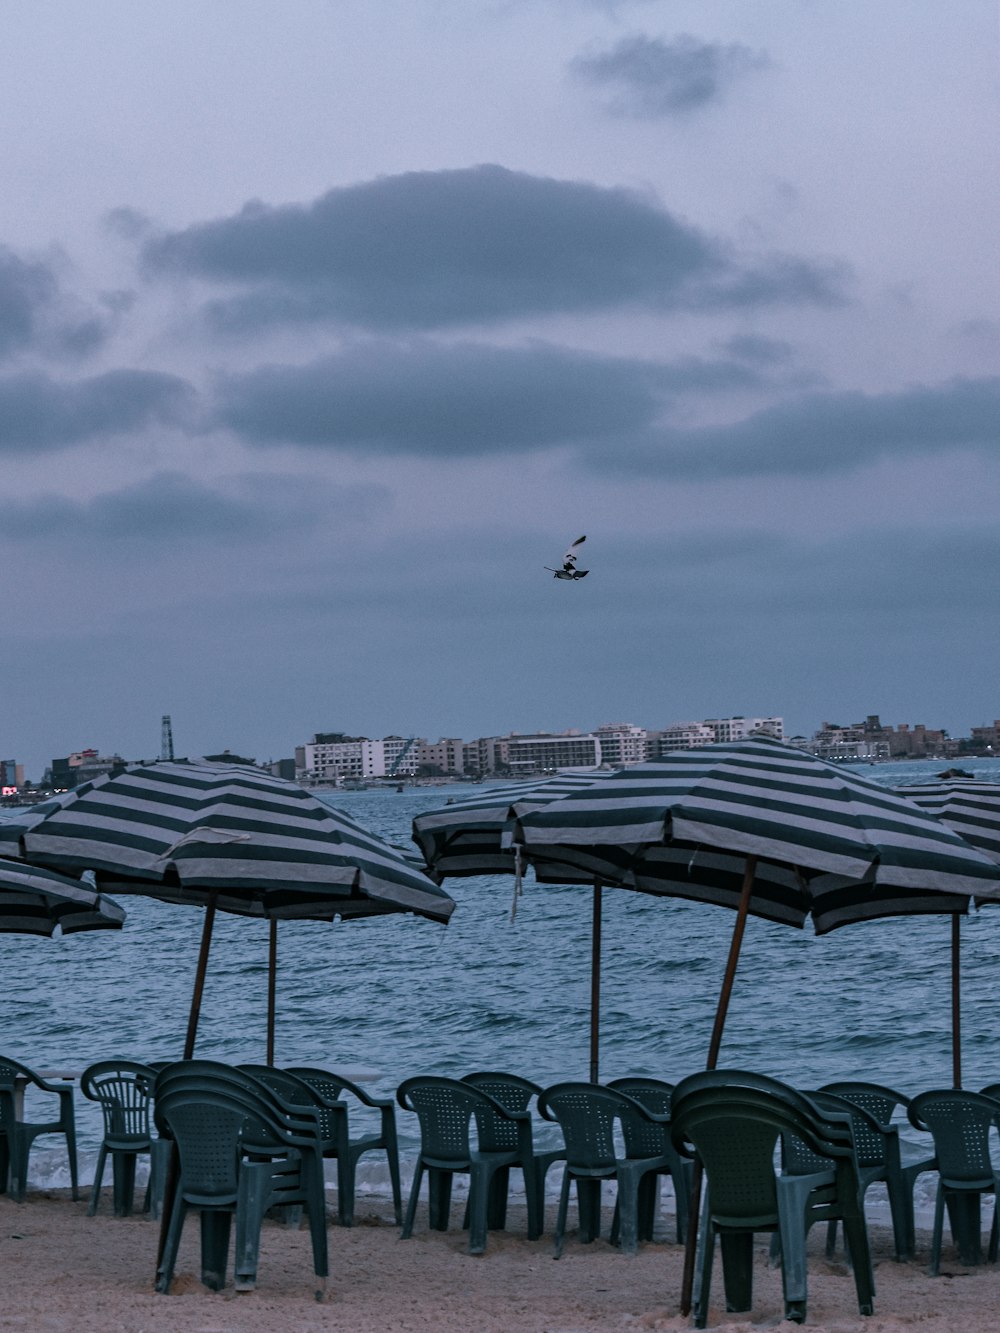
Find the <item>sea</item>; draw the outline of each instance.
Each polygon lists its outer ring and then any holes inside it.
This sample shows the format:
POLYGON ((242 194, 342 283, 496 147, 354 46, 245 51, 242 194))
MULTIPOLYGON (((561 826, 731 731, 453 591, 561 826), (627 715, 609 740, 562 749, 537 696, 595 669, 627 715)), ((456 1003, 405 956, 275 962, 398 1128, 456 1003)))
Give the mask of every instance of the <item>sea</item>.
MULTIPOLYGON (((278 932, 276 1064, 314 1064, 343 1071, 378 1096, 392 1096, 402 1079, 419 1072, 455 1076, 482 1069, 514 1071, 543 1085, 588 1077, 592 892, 588 887, 535 885, 529 875, 511 921, 513 880, 503 875, 445 881, 457 907, 447 927, 406 915, 340 923, 281 922, 278 932)), ((751 918, 747 925, 718 1065, 765 1072, 806 1090, 840 1077, 876 1081, 909 1093, 951 1085, 950 918, 912 916, 849 926, 823 937, 751 918)), ((182 1051, 202 925, 202 911, 129 895, 120 899, 129 914, 124 928, 51 939, 0 933, 0 1050, 39 1071, 77 1073, 93 1061, 115 1056, 144 1060, 177 1059, 182 1051)), ((610 888, 603 892, 600 1079, 643 1073, 673 1082, 704 1067, 734 917, 720 908, 610 888)), ((265 1060, 268 940, 266 922, 218 914, 195 1053, 237 1064, 265 1060)), ((1000 1079, 1000 1030, 996 1002, 1000 954, 1000 907, 984 907, 962 921, 963 1085, 975 1089, 1000 1079)), ((484 787, 442 786, 323 793, 323 798, 396 845, 409 847, 413 816, 484 787)), ((41 1138, 30 1156, 29 1187, 64 1187, 70 1182, 62 1140, 41 1138)), ((932 780, 947 764, 939 760, 848 767, 885 786, 932 780)), ((98 1110, 77 1093, 81 1180, 92 1181, 100 1135, 98 1110)), ((381 1153, 360 1159, 358 1192, 388 1195, 388 1177, 381 1153)), ((398 1111, 405 1188, 417 1145, 415 1116, 398 1111)), ((962 759, 962 769, 1000 781, 1000 762, 962 759)))

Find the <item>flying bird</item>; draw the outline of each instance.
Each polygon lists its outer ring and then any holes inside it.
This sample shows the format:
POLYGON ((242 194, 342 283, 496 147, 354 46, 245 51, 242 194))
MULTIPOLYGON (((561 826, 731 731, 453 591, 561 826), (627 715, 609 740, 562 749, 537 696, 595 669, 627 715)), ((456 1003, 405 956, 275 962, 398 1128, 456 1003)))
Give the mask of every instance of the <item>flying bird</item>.
POLYGON ((585 569, 581 570, 576 568, 577 556, 575 548, 581 545, 586 539, 585 534, 574 541, 564 555, 562 567, 558 569, 551 567, 544 567, 553 573, 555 578, 565 580, 576 580, 584 578, 590 571, 585 569))

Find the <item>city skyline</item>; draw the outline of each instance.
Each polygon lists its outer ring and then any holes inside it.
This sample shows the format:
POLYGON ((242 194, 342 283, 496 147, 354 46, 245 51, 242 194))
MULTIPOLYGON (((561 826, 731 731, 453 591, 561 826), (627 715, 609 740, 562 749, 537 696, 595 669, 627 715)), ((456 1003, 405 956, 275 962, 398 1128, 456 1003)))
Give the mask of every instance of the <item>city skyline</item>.
POLYGON ((721 698, 765 714, 781 706, 790 732, 872 709, 961 731, 992 692, 1000 624, 989 599, 1000 546, 998 172, 995 3, 717 0, 301 0, 179 0, 162 7, 57 1, 16 9, 0 52, 0 104, 10 126, 0 240, 0 561, 4 658, 0 735, 33 774, 72 737, 155 755, 160 715, 173 714, 178 749, 278 754, 325 719, 350 718, 368 734, 470 735, 567 728, 582 718, 710 717, 721 698), (587 579, 563 582, 546 570, 585 532, 587 579))

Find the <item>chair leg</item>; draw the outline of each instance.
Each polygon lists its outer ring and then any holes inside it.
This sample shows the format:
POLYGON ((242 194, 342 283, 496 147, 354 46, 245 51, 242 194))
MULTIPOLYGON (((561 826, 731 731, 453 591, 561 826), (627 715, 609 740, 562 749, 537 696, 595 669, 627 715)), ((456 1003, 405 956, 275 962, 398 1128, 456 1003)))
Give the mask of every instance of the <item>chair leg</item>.
POLYGON ((155 1289, 158 1293, 167 1294, 172 1281, 180 1239, 188 1206, 177 1191, 171 1212, 162 1257, 156 1274, 155 1289))
POLYGON ((706 1327, 709 1304, 712 1272, 714 1259, 715 1231, 710 1219, 710 1211, 707 1195, 702 1200, 702 1212, 692 1294, 692 1312, 696 1328, 702 1329, 706 1327))
POLYGON ((74 1201, 79 1200, 78 1177, 78 1163, 76 1139, 75 1122, 71 1121, 66 1127, 65 1132, 67 1147, 71 1184, 71 1196, 74 1201))
POLYGON ((422 1161, 418 1160, 414 1172, 405 1218, 402 1225, 401 1239, 411 1238, 417 1208, 424 1169, 422 1161))
POLYGON ((527 1208, 527 1234, 529 1240, 536 1240, 541 1236, 544 1223, 544 1202, 539 1189, 539 1184, 536 1167, 534 1161, 529 1161, 528 1165, 522 1167, 527 1208))
MULTIPOLYGON (((202 1283, 211 1290, 222 1290, 225 1284, 232 1213, 229 1209, 221 1210, 208 1210, 203 1208, 201 1212, 201 1245, 202 1283)), ((259 1224, 256 1233, 259 1244, 259 1224)))
POLYGON ((559 1260, 563 1251, 570 1190, 572 1179, 568 1166, 565 1170, 561 1187, 554 1236, 554 1248, 553 1257, 559 1260))
POLYGON ((724 1287, 727 1312, 748 1312, 752 1306, 753 1272, 753 1232, 726 1233, 720 1234, 724 1287))
POLYGON ((8 1193, 11 1165, 11 1157, 10 1146, 7 1132, 3 1130, 0 1134, 0 1194, 8 1193))
POLYGON ((982 1262, 981 1224, 981 1195, 975 1191, 961 1192, 949 1191, 946 1200, 953 1238, 959 1253, 960 1262, 964 1265, 977 1266, 982 1262))
POLYGON ((112 1152, 114 1216, 119 1217, 129 1216, 132 1211, 136 1165, 136 1154, 132 1152, 112 1152))
POLYGON ((428 1167, 429 1226, 431 1230, 446 1231, 448 1227, 453 1179, 453 1172, 435 1167, 428 1167))
POLYGON ((600 1236, 601 1210, 601 1181, 584 1178, 577 1178, 577 1187, 580 1239, 582 1243, 591 1243, 600 1236))
POLYGON ((158 1220, 162 1212, 166 1180, 169 1169, 171 1142, 165 1139, 154 1139, 151 1144, 150 1153, 150 1171, 145 1206, 154 1220, 158 1220))
POLYGON ((102 1142, 98 1155, 95 1171, 95 1176, 88 1209, 88 1216, 95 1216, 98 1207, 107 1155, 107 1146, 102 1142))
POLYGON ((942 1244, 945 1195, 943 1184, 939 1181, 936 1194, 935 1205, 935 1212, 929 1271, 931 1276, 939 1276, 940 1260, 942 1244))
POLYGON ((338 1208, 338 1225, 352 1227, 354 1223, 355 1197, 355 1185, 357 1158, 350 1151, 337 1155, 337 1186, 338 1208))
POLYGON ((400 1226, 402 1211, 400 1170, 397 1144, 394 1138, 387 1141, 386 1150, 389 1171, 396 1224, 400 1226))
POLYGON ((494 1202, 493 1192, 497 1177, 504 1173, 502 1168, 491 1172, 487 1164, 474 1162, 470 1170, 468 1215, 469 1223, 469 1239, 468 1252, 473 1255, 485 1253, 487 1241, 487 1234, 491 1224, 490 1212, 494 1202))

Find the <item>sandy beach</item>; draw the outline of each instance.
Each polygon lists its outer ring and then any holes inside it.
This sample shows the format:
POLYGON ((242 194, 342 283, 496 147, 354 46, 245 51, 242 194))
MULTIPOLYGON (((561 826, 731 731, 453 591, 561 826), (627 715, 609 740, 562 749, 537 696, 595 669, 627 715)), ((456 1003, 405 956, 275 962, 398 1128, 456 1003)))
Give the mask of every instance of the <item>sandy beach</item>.
MULTIPOLYGON (((107 1201, 93 1219, 86 1216, 86 1201, 73 1202, 66 1191, 30 1192, 22 1206, 0 1197, 0 1271, 4 1296, 1 1329, 97 1331, 189 1330, 193 1333, 325 1329, 411 1333, 434 1328, 453 1333, 574 1333, 578 1330, 681 1330, 693 1326, 677 1312, 683 1251, 667 1243, 647 1244, 631 1259, 601 1240, 583 1247, 571 1232, 563 1258, 553 1261, 550 1234, 533 1243, 524 1239, 523 1220, 514 1210, 507 1233, 491 1233, 485 1255, 469 1257, 461 1230, 430 1234, 420 1216, 412 1240, 401 1241, 386 1204, 363 1202, 355 1228, 329 1227, 331 1274, 326 1303, 318 1304, 312 1295, 309 1235, 268 1222, 262 1237, 258 1290, 238 1294, 230 1284, 219 1294, 206 1290, 198 1279, 198 1225, 193 1217, 187 1224, 172 1292, 164 1297, 151 1289, 159 1225, 140 1216, 116 1220, 107 1201)), ((823 1259, 821 1227, 811 1235, 808 1327, 820 1333, 955 1333, 984 1333, 997 1327, 998 1272, 991 1265, 970 1269, 959 1266, 946 1243, 941 1277, 927 1276, 928 1235, 919 1235, 917 1262, 901 1265, 892 1260, 891 1237, 882 1229, 873 1229, 877 1292, 875 1316, 863 1320, 857 1313, 851 1276, 842 1262, 823 1259)), ((780 1272, 767 1266, 765 1245, 759 1247, 753 1312, 735 1317, 714 1302, 710 1325, 724 1333, 756 1327, 787 1330, 797 1327, 782 1320, 780 1272)), ((721 1273, 717 1273, 713 1294, 721 1301, 721 1273)))

